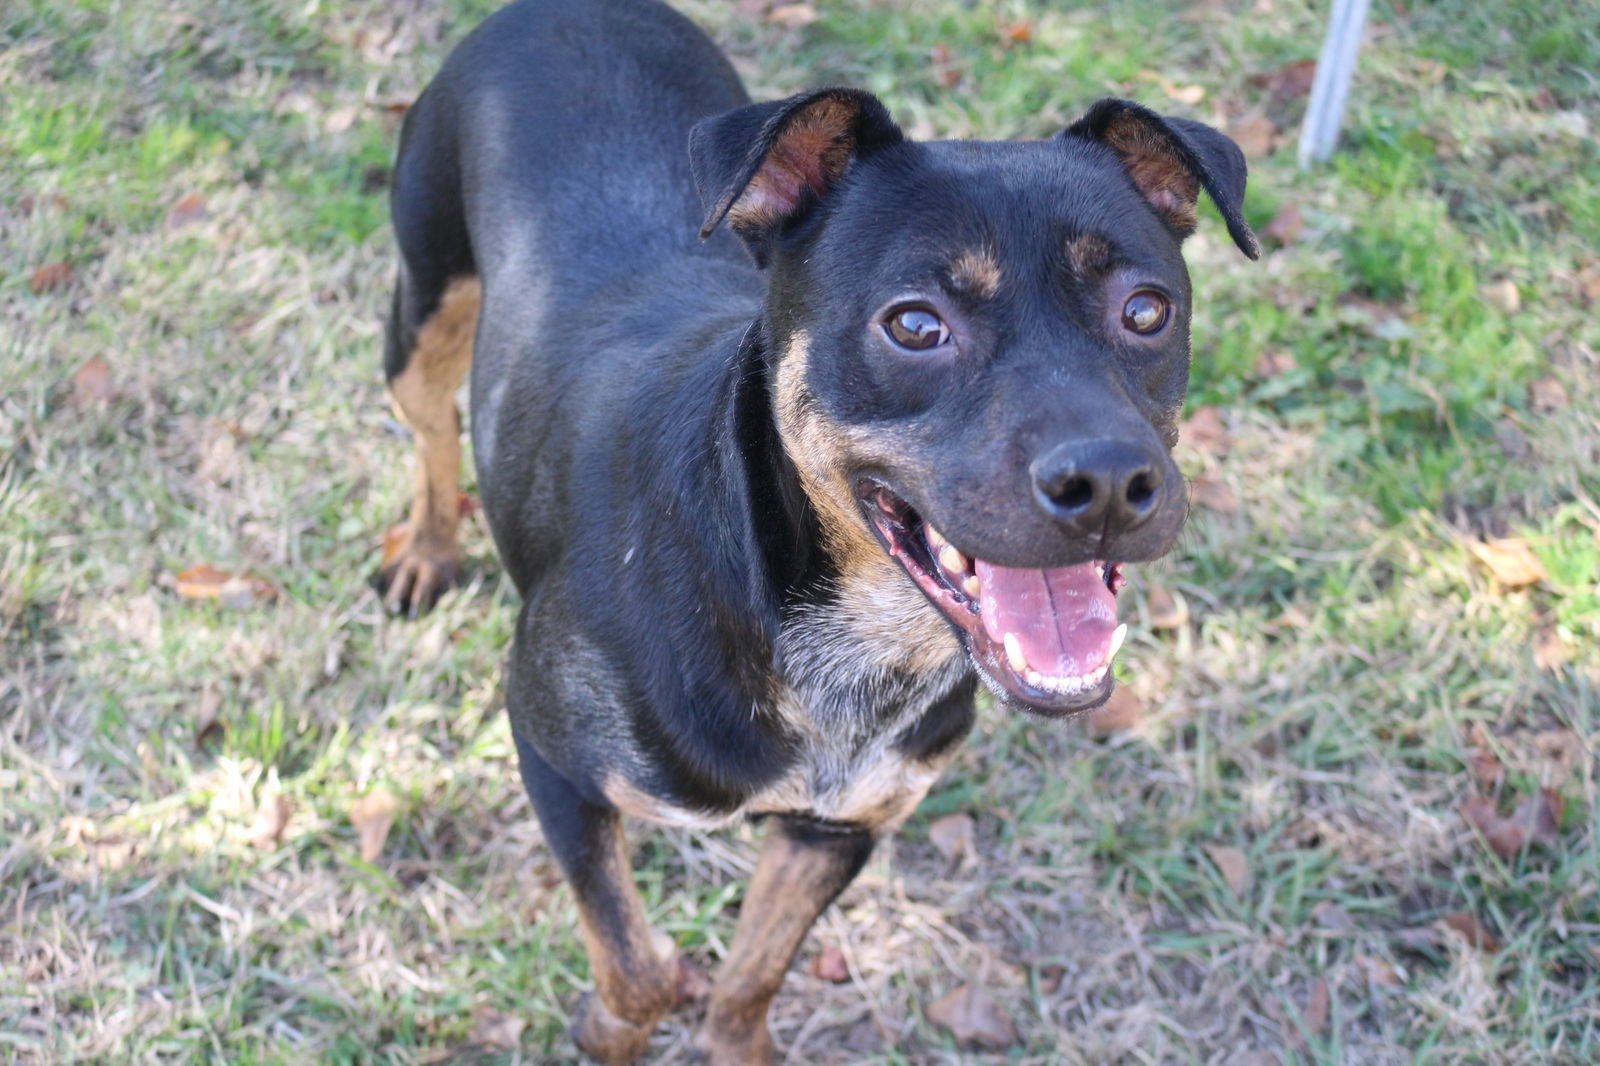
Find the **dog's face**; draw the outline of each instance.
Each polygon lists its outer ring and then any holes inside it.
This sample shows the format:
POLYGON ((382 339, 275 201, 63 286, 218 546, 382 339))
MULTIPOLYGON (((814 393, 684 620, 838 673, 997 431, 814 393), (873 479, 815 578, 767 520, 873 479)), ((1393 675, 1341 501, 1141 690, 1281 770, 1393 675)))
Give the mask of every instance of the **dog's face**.
MULTIPOLYGON (((1051 716, 1080 711, 1103 701, 1112 687, 1110 664, 1125 634, 1115 611, 1122 563, 1154 559, 1170 549, 1185 518, 1186 494, 1170 454, 1189 372, 1190 284, 1180 250, 1202 184, 1222 208, 1243 250, 1255 245, 1237 210, 1244 183, 1243 157, 1220 133, 1108 100, 1052 142, 906 142, 866 94, 834 90, 731 114, 770 110, 727 184, 738 188, 712 211, 724 211, 771 276, 767 328, 775 343, 774 409, 780 433, 837 556, 891 555, 956 630, 989 686, 1008 702, 1051 716)), ((712 131, 697 130, 696 168, 705 185, 712 131)))

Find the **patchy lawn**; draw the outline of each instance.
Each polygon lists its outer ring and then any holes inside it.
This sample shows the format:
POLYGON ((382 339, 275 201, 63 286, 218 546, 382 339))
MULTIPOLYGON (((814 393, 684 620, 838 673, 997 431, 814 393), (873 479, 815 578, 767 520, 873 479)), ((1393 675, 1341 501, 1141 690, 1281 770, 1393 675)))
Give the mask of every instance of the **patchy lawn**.
MULTIPOLYGON (((1188 246, 1197 289, 1195 400, 1182 454, 1199 508, 1179 552, 1135 574, 1120 720, 1057 725, 987 712, 953 771, 808 940, 773 1014, 789 1063, 1532 1064, 1600 1061, 1600 791, 1600 258, 1600 24, 1581 0, 1379 0, 1340 157, 1308 176, 1293 168, 1294 140, 1325 10, 1298 0, 1142 1, 1091 8, 950 0, 816 0, 814 5, 683 3, 729 49, 758 97, 839 81, 874 89, 917 136, 1045 136, 1108 93, 1233 129, 1253 158, 1248 212, 1270 249, 1258 265, 1239 258, 1213 219, 1188 246), (985 993, 1017 1033, 1007 1048, 964 1046, 928 1010, 964 984, 985 993), (969 819, 974 843, 965 859, 940 849, 969 819)), ((497 687, 515 599, 476 520, 468 523, 472 581, 421 623, 386 619, 364 581, 409 486, 409 447, 383 396, 378 346, 393 264, 384 189, 399 113, 487 4, 362 0, 9 0, 0 11, 0 868, 0 1059, 25 1063, 574 1063, 565 1015, 588 980, 570 903, 521 792, 497 687)), ((655 920, 707 969, 725 950, 756 832, 704 836, 640 829, 640 877, 655 920)), ((661 1028, 657 1062, 686 1063, 692 1009, 661 1028)))

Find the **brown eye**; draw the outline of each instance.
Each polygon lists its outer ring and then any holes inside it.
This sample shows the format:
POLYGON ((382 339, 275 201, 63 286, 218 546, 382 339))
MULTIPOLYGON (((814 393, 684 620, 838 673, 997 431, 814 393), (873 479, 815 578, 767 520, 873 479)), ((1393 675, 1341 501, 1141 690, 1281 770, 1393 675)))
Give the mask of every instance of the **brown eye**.
POLYGON ((939 317, 925 308, 912 307, 898 310, 891 315, 885 324, 885 329, 894 343, 903 348, 914 351, 927 351, 946 343, 949 338, 949 330, 939 317))
POLYGON ((1145 289, 1130 296, 1123 306, 1121 320, 1124 328, 1141 335, 1149 335, 1160 331, 1167 323, 1170 313, 1170 303, 1164 296, 1145 289))

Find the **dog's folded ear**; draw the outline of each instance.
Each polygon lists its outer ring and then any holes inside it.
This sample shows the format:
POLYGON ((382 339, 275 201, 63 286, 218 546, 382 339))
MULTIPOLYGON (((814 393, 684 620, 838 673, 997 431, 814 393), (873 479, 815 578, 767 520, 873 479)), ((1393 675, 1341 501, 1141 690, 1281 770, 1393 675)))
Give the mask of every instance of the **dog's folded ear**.
POLYGON ((1219 209, 1236 244, 1251 260, 1260 257, 1259 242, 1241 214, 1248 170, 1242 151, 1230 138, 1212 127, 1191 120, 1163 116, 1127 100, 1108 98, 1096 102, 1083 117, 1059 134, 1060 138, 1076 138, 1102 144, 1119 157, 1132 183, 1181 239, 1195 231, 1198 193, 1202 186, 1219 209))
POLYGON ((698 122, 691 131, 689 147, 694 176, 707 214, 699 236, 708 237, 725 217, 759 262, 765 266, 767 238, 802 215, 835 186, 858 158, 901 142, 904 137, 880 101, 868 92, 845 88, 827 88, 806 92, 781 101, 749 105, 698 122))

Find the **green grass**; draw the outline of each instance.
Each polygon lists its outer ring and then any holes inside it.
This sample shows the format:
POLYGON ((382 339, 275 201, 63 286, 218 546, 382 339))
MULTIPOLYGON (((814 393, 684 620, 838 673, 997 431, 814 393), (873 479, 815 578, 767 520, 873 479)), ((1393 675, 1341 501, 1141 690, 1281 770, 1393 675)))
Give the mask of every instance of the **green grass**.
MULTIPOLYGON (((1315 55, 1325 7, 1301 2, 1066 6, 821 0, 817 22, 792 32, 704 0, 686 0, 761 98, 835 81, 873 88, 916 136, 1046 136, 1112 92, 1219 125, 1263 113, 1286 139, 1253 165, 1248 214, 1260 230, 1291 204, 1305 220, 1298 239, 1246 264, 1210 215, 1188 251, 1198 290, 1193 404, 1218 405, 1234 441, 1225 457, 1182 446, 1185 471, 1232 488, 1238 507, 1198 510, 1176 554, 1136 575, 1123 677, 1145 709, 1137 727, 1108 735, 986 712, 956 766, 817 929, 773 1011, 792 1063, 1583 1064, 1600 1059, 1600 652, 1600 337, 1592 278, 1600 245, 1600 27, 1578 0, 1378 4, 1340 156, 1306 175, 1291 160, 1302 100, 1276 98, 1251 77, 1315 55), (1503 763, 1502 812, 1546 786, 1565 800, 1558 840, 1500 859, 1456 813, 1473 791, 1474 726, 1503 763), (980 982, 1018 1025, 1009 1051, 962 1049, 924 1010, 962 981, 980 982), (1466 546, 1481 536, 1526 538, 1549 576, 1531 588, 1504 588, 1466 546), (978 862, 952 868, 928 840, 931 820, 958 811, 976 817, 978 862), (1440 930, 1451 913, 1471 912, 1503 942, 1486 954, 1440 930), (1159 583, 1190 606, 1181 629, 1151 629, 1146 600, 1159 583), (853 981, 834 987, 804 971, 823 943, 846 952, 853 981), (1304 1007, 1319 978, 1330 990, 1328 1024, 1303 1032, 1304 1007), (1232 888, 1206 848, 1240 850, 1250 876, 1232 888), (1001 26, 1029 20, 1033 40, 1008 43, 1001 26)), ((387 619, 365 585, 381 531, 403 512, 410 450, 383 397, 378 348, 394 260, 383 217, 397 103, 413 98, 454 40, 493 6, 168 0, 141 4, 19 0, 0 9, 0 583, 0 1060, 28 1063, 574 1063, 565 1014, 588 981, 573 910, 519 787, 497 686, 515 605, 484 530, 469 522, 472 582, 421 623, 387 619), (200 562, 254 570, 283 593, 243 610, 177 596, 175 574, 200 562), (398 798, 398 819, 377 862, 362 860, 350 807, 378 787, 398 798), (70 378, 90 355, 107 361, 116 397, 77 402, 70 378), (250 843, 258 809, 281 793, 293 809, 278 843, 250 843), (34 294, 32 271, 57 260, 73 265, 72 285, 34 294), (498 1018, 526 1021, 512 1048, 484 1036, 498 1018), (173 206, 193 193, 205 216, 175 226, 173 206), (223 728, 196 735, 207 707, 223 728)), ((758 830, 638 833, 639 878, 655 922, 707 968, 724 953, 758 830)), ((657 1061, 684 1062, 693 1011, 662 1026, 657 1061)))

